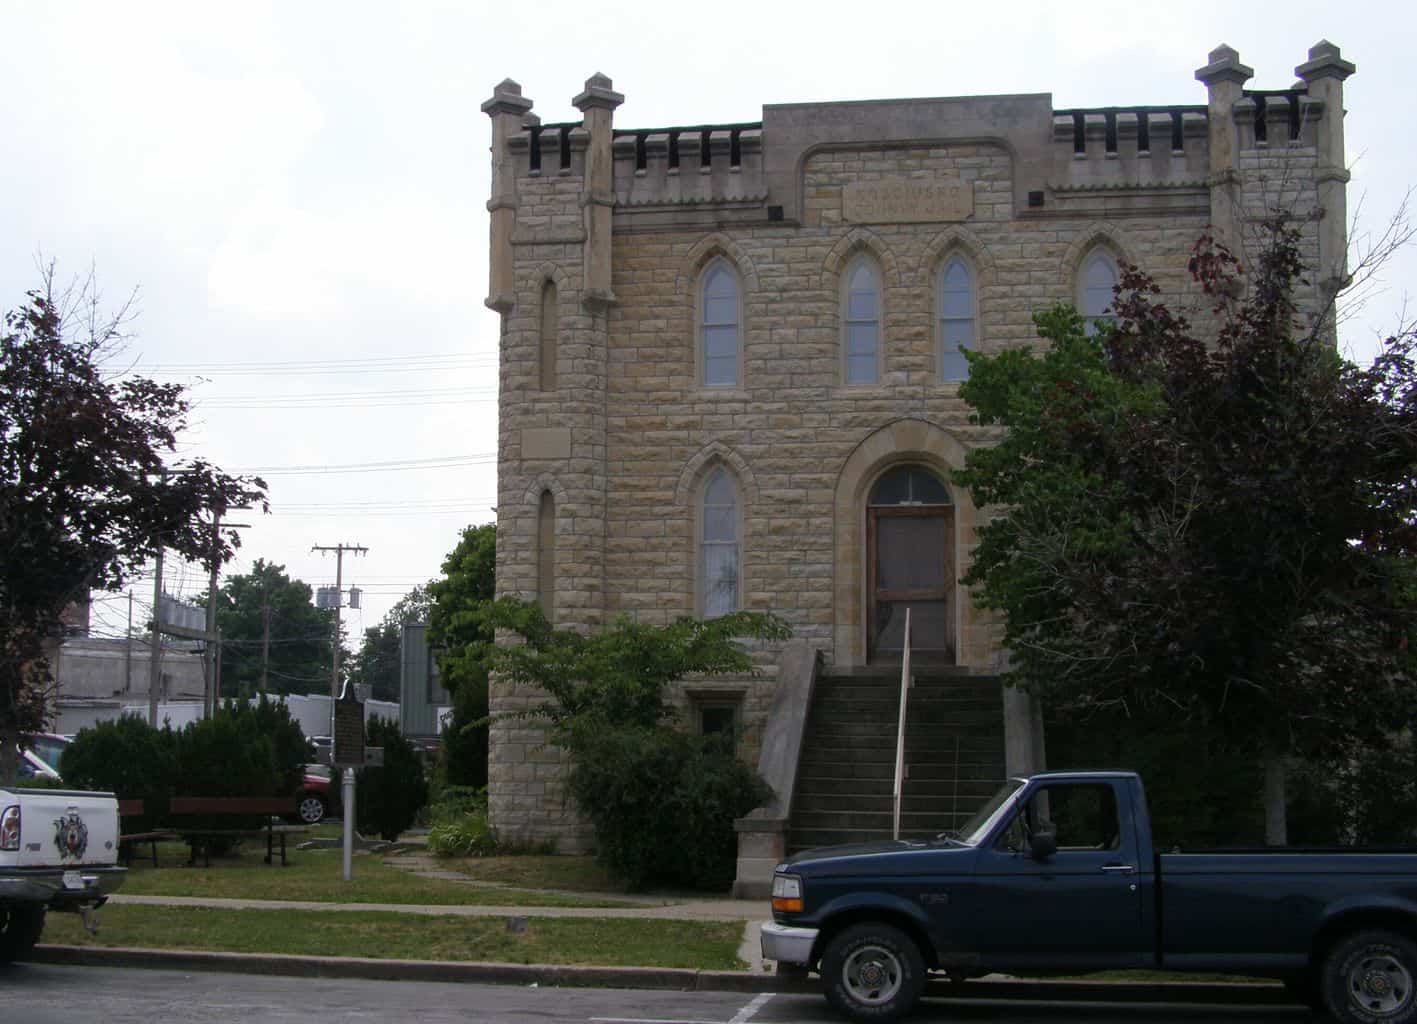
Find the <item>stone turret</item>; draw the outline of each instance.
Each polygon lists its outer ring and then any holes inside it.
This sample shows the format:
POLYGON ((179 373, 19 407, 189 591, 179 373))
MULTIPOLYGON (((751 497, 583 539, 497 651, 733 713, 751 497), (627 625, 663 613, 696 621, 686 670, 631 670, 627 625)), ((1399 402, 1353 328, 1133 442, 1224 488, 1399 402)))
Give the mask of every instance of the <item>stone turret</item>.
POLYGON ((1208 64, 1195 72, 1195 77, 1208 88, 1208 101, 1209 184, 1211 200, 1211 223, 1217 238, 1238 251, 1241 245, 1240 222, 1241 199, 1237 132, 1235 124, 1235 106, 1242 98, 1244 84, 1254 75, 1253 69, 1240 62, 1238 52, 1223 44, 1208 54, 1208 64))
POLYGON ((1356 71, 1356 65, 1343 59, 1337 46, 1325 40, 1310 48, 1308 61, 1295 68, 1295 73, 1307 87, 1310 98, 1322 103, 1323 115, 1317 126, 1315 145, 1317 152, 1315 180, 1319 204, 1323 217, 1319 232, 1318 288, 1324 301, 1329 301, 1348 281, 1346 264, 1347 228, 1346 188, 1350 175, 1345 165, 1343 90, 1345 80, 1356 71))

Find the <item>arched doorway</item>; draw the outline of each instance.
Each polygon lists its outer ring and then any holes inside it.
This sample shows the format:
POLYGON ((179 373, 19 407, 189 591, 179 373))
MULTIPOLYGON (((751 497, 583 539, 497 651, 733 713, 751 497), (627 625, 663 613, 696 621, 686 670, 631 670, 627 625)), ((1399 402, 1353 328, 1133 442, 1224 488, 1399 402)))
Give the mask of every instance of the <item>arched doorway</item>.
POLYGON ((898 662, 902 658, 906 609, 911 609, 911 658, 953 664, 955 660, 955 514, 949 491, 939 477, 923 466, 908 463, 888 469, 873 485, 867 498, 867 658, 874 663, 898 662))

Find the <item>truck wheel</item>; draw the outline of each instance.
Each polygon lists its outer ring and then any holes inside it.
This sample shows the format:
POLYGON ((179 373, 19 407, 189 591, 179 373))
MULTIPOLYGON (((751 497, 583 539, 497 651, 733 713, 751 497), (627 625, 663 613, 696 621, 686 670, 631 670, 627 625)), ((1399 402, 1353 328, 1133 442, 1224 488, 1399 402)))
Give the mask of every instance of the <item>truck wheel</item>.
POLYGON ((863 923, 845 929, 831 940, 822 958, 821 969, 827 1000, 837 1011, 854 1020, 868 1022, 886 1022, 898 1020, 914 1007, 923 989, 925 972, 922 956, 914 940, 898 928, 882 923, 863 923))
POLYGON ((0 908, 0 964, 26 959, 41 935, 45 919, 45 908, 41 906, 0 908))
POLYGON ((1343 1024, 1409 1024, 1417 1019, 1417 995, 1413 988, 1417 975, 1417 943, 1402 935, 1384 930, 1355 932, 1337 944, 1325 959, 1321 977, 1323 998, 1330 1015, 1343 1024))

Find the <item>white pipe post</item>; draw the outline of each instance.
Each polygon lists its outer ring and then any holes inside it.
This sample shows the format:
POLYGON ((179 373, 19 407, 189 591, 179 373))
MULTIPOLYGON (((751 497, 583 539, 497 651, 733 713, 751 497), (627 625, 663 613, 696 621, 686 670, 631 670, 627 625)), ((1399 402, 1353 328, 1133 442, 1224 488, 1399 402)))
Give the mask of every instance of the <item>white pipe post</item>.
POLYGON ((896 756, 893 795, 893 824, 892 839, 899 839, 901 806, 903 794, 906 719, 907 713, 907 691, 910 684, 911 640, 910 610, 907 606, 905 623, 896 756))

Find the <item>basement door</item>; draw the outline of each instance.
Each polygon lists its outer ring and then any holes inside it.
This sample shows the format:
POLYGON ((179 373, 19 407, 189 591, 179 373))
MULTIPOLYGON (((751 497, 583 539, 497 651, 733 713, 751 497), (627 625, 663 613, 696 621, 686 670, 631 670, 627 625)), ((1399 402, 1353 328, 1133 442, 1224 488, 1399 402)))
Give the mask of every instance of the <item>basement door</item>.
POLYGON ((905 466, 889 471, 872 489, 867 508, 868 659, 873 663, 897 663, 902 659, 906 610, 910 608, 912 660, 951 664, 955 663, 954 613, 955 590, 954 511, 946 487, 930 471, 918 466, 905 466))

